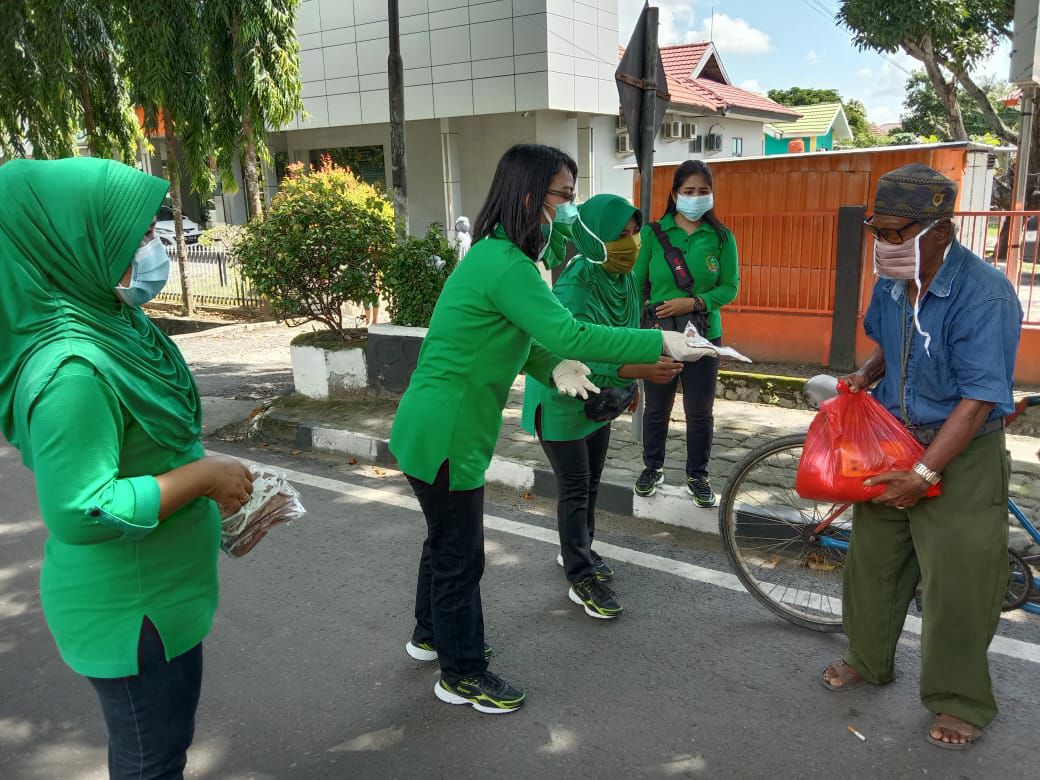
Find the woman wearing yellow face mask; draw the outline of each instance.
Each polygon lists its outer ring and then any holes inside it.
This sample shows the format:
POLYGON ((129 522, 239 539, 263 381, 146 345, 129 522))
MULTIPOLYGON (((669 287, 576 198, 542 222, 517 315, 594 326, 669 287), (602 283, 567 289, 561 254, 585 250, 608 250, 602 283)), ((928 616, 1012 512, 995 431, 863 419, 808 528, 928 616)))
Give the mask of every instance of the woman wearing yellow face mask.
MULTIPOLYGON (((654 365, 615 365, 590 362, 591 379, 603 391, 587 400, 565 397, 529 376, 526 381, 522 424, 527 431, 538 436, 552 466, 558 485, 558 524, 562 551, 558 559, 570 584, 569 599, 583 606, 589 616, 604 619, 615 618, 623 611, 606 582, 613 580, 612 570, 592 548, 597 492, 609 442, 611 421, 636 402, 635 378, 664 383, 674 380, 684 365, 664 356, 654 365)), ((640 212, 621 196, 597 195, 578 207, 579 219, 571 226, 572 239, 580 253, 573 258, 554 285, 554 293, 576 319, 599 325, 636 328, 639 321, 639 298, 631 273, 639 252, 640 212)))

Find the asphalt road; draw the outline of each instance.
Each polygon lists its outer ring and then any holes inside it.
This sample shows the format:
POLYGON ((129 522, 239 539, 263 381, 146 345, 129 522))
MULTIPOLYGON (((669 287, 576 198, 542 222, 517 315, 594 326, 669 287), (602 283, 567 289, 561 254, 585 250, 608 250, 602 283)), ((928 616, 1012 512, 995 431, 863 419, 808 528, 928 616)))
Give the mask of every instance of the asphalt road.
MULTIPOLYGON (((817 681, 824 665, 842 652, 843 638, 802 631, 775 619, 732 584, 716 539, 629 518, 602 517, 599 547, 618 572, 616 588, 627 611, 622 621, 594 621, 567 600, 564 579, 555 562, 553 507, 502 493, 488 495, 487 565, 483 588, 488 640, 495 648, 492 669, 525 685, 528 702, 518 714, 489 716, 434 700, 435 667, 410 660, 402 649, 410 633, 415 571, 424 525, 406 485, 397 473, 215 442, 213 448, 302 472, 297 481, 310 514, 292 526, 275 529, 247 558, 222 562, 223 597, 217 623, 206 643, 206 678, 188 776, 207 778, 464 778, 490 776, 534 778, 889 778, 916 777, 997 778, 1034 775, 1037 764, 1035 734, 1040 718, 1040 622, 1002 622, 1000 634, 1017 639, 1017 654, 990 653, 1001 713, 979 744, 964 754, 937 750, 923 740, 928 717, 917 701, 918 643, 912 635, 904 636, 895 685, 834 695, 817 681), (862 742, 846 730, 851 724, 867 738, 862 742)), ((0 779, 105 778, 104 727, 90 686, 61 664, 40 613, 37 586, 43 534, 30 479, 12 449, 0 448, 0 779)))

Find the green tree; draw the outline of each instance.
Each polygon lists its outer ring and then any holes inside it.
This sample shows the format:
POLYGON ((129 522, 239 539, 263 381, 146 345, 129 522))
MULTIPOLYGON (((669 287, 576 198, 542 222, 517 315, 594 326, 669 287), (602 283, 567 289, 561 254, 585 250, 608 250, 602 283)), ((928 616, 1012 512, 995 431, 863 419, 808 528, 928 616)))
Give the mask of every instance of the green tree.
POLYGON ((959 84, 975 103, 995 134, 1012 143, 1017 143, 1017 136, 993 108, 984 89, 972 78, 971 71, 1009 34, 1014 4, 1008 0, 915 0, 911 4, 901 0, 841 0, 837 17, 853 34, 853 40, 859 48, 891 53, 901 50, 923 63, 927 77, 946 111, 949 136, 955 140, 968 140, 968 133, 957 92, 959 84))
MULTIPOLYGON (((915 70, 907 80, 903 114, 901 118, 903 130, 921 136, 936 136, 942 140, 953 140, 945 106, 936 94, 926 73, 915 70)), ((981 138, 992 132, 992 126, 970 95, 964 89, 957 89, 957 99, 961 109, 965 130, 970 138, 981 138)), ((994 111, 1009 128, 1017 131, 1018 113, 1004 106, 1002 101, 1008 96, 1008 86, 995 80, 979 82, 994 111)))
POLYGON ((140 133, 120 70, 120 18, 113 0, 4 0, 0 28, 0 148, 6 156, 62 157, 76 154, 76 136, 83 131, 91 155, 118 157, 131 163, 140 133))
POLYGON ((164 130, 167 161, 166 175, 169 180, 176 235, 176 244, 186 313, 190 316, 195 310, 188 272, 187 253, 183 232, 181 185, 182 166, 194 191, 206 197, 211 192, 213 179, 209 163, 211 150, 206 85, 206 51, 202 25, 203 4, 202 0, 123 0, 126 14, 124 67, 132 86, 132 98, 144 109, 145 126, 151 136, 162 124, 164 130))
POLYGON ((233 249, 237 261, 256 291, 270 300, 278 318, 288 320, 321 322, 344 338, 343 305, 349 302, 360 306, 370 299, 395 247, 394 214, 390 203, 376 189, 324 157, 322 167, 312 172, 300 165, 292 166, 265 219, 249 222, 233 249))
POLYGON ((263 211, 258 160, 270 163, 270 153, 266 143, 266 132, 285 126, 302 108, 299 68, 299 47, 294 28, 299 0, 208 0, 205 5, 205 31, 211 63, 208 75, 209 92, 212 96, 213 128, 217 168, 227 187, 234 186, 233 165, 241 163, 251 218, 261 218, 263 211))

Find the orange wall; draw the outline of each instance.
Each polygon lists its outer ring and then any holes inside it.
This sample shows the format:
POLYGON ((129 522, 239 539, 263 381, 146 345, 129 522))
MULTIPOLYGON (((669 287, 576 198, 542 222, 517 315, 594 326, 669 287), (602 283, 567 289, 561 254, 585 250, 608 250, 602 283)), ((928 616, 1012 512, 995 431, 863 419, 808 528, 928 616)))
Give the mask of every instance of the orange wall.
MULTIPOLYGON (((965 148, 911 148, 882 149, 853 153, 821 153, 724 160, 710 163, 715 183, 716 214, 734 230, 739 250, 742 279, 740 296, 724 312, 725 341, 757 360, 827 364, 830 348, 836 244, 836 212, 841 205, 864 205, 871 211, 878 178, 886 172, 911 162, 927 164, 960 183, 966 159, 965 148)), ((1015 380, 1023 384, 1040 384, 1040 328, 1023 329, 1015 380)), ((675 164, 654 167, 653 216, 663 214, 675 169, 675 164)), ((874 282, 870 260, 872 245, 868 236, 863 248, 863 267, 859 313, 861 322, 874 282)), ((859 326, 856 345, 857 360, 864 360, 875 347, 859 326)), ((634 200, 639 200, 639 176, 634 173, 634 200)))

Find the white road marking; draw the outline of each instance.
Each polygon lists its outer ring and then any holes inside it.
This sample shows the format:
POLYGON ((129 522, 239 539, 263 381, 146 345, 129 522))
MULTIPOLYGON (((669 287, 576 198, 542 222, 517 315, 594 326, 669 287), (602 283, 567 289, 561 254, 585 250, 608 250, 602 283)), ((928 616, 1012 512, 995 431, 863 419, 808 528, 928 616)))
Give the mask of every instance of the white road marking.
MULTIPOLYGON (((609 558, 702 583, 735 591, 747 592, 737 577, 733 574, 597 541, 597 548, 609 558)), ((416 498, 389 491, 376 489, 285 468, 281 466, 261 463, 242 458, 245 464, 260 466, 283 472, 290 481, 299 485, 306 485, 342 495, 358 501, 376 503, 416 512, 422 512, 416 498)), ((557 546, 559 542, 558 533, 554 530, 527 524, 492 515, 485 514, 486 528, 557 546)), ((1040 664, 1040 645, 997 635, 990 644, 990 651, 1012 658, 1040 664)), ((904 628, 907 632, 920 635, 922 626, 920 618, 908 614, 904 628)))

